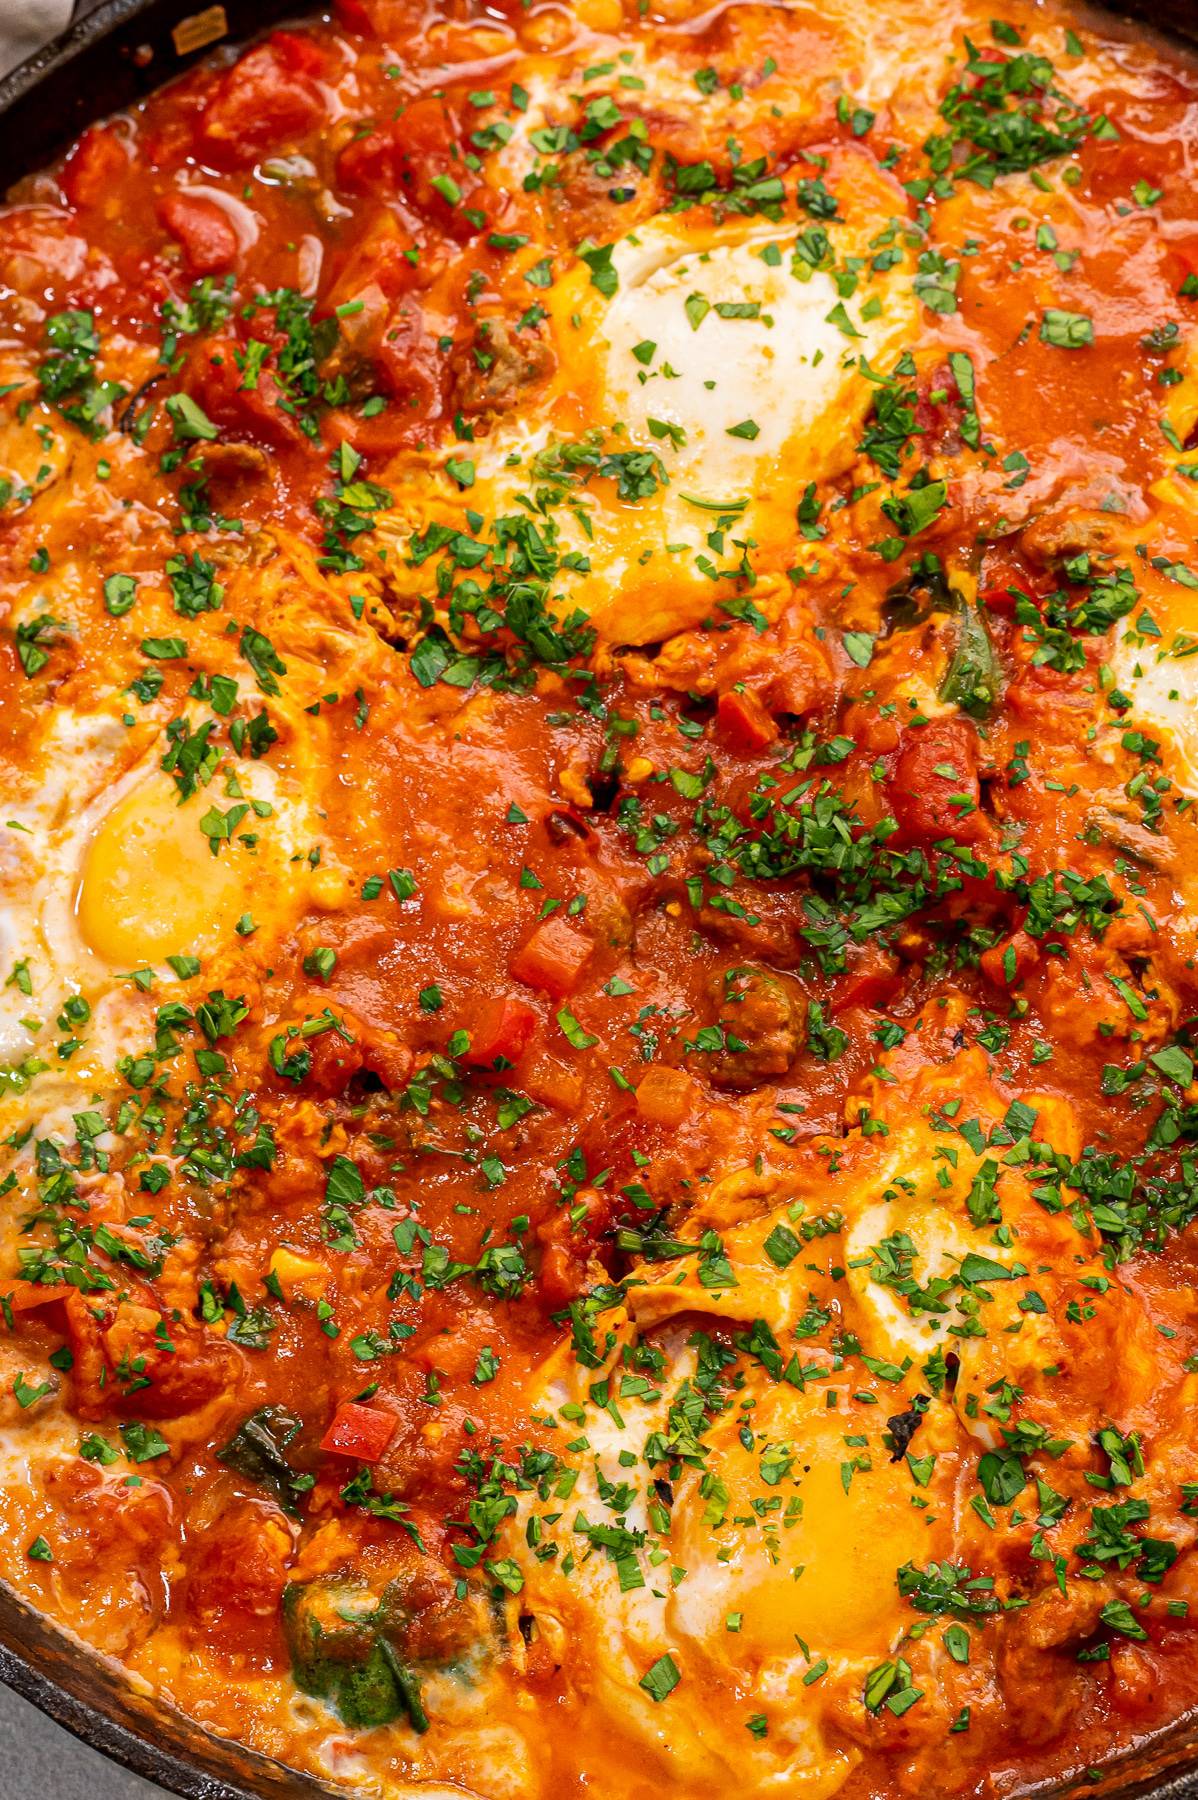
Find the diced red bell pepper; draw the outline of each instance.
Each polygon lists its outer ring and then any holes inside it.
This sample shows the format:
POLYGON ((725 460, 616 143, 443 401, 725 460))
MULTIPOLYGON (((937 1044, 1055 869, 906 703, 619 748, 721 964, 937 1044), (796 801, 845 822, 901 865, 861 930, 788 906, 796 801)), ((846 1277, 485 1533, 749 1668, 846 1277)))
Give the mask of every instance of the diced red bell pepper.
POLYGON ((228 268, 234 261, 238 248, 237 236, 227 216, 213 200, 181 190, 167 197, 159 206, 159 216, 163 225, 181 244, 189 270, 196 275, 210 274, 228 268))
POLYGON ((776 739, 778 732, 775 723, 756 695, 748 691, 730 690, 720 695, 717 708, 717 723, 722 738, 735 753, 752 754, 759 752, 776 739))
POLYGON ((572 993, 593 951, 592 941, 571 927, 565 919, 552 917, 539 924, 528 940, 514 953, 509 965, 511 974, 522 983, 543 990, 556 998, 572 993))
POLYGON ((398 1422, 396 1415, 388 1410, 355 1402, 346 1402, 339 1405, 321 1443, 321 1451, 355 1458, 362 1462, 375 1463, 380 1460, 394 1436, 398 1422))
POLYGON ((506 995, 493 998, 483 1003, 470 1027, 470 1046, 464 1057, 465 1062, 474 1066, 489 1066, 501 1057, 514 1064, 526 1049, 537 1023, 537 1014, 531 1006, 516 997, 506 995))

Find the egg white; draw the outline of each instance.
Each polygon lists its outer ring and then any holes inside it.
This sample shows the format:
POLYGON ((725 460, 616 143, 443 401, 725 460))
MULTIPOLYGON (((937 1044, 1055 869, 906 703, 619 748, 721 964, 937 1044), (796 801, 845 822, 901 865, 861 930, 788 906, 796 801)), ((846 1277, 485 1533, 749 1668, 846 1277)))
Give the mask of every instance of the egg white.
POLYGON ((309 804, 265 762, 237 768, 242 793, 271 809, 264 819, 248 813, 240 828, 259 837, 254 851, 236 842, 223 844, 214 859, 198 822, 209 806, 229 809, 222 775, 179 806, 175 788, 159 767, 161 746, 129 765, 126 728, 111 711, 87 712, 56 706, 38 753, 38 778, 8 802, 0 843, 0 966, 8 983, 0 987, 0 1069, 19 1070, 30 1056, 50 1066, 35 1074, 40 1111, 81 1092, 108 1088, 118 1059, 146 1047, 153 1010, 178 978, 165 959, 170 953, 210 957, 236 944, 235 923, 246 912, 270 926, 297 884, 291 869, 314 838, 309 804), (72 995, 87 1000, 92 1015, 76 1029, 57 1024, 63 1004, 72 995), (59 1058, 56 1045, 73 1034, 83 1041, 68 1060, 59 1058), (146 993, 127 977, 149 967, 155 985, 146 993), (27 995, 12 974, 19 966, 32 992, 27 995))
POLYGON ((903 257, 887 270, 870 269, 870 245, 889 224, 896 199, 871 164, 851 156, 836 177, 845 216, 827 224, 833 268, 815 267, 794 249, 799 234, 793 221, 662 212, 610 245, 610 270, 596 281, 586 253, 547 290, 544 302, 557 367, 545 387, 535 386, 470 443, 449 446, 440 471, 406 453, 390 469, 386 483, 400 503, 378 521, 393 586, 421 594, 430 588, 430 565, 407 560, 412 537, 433 522, 484 537, 494 518, 522 514, 553 483, 563 449, 589 442, 609 457, 640 453, 657 458, 654 492, 622 496, 614 476, 575 477, 549 514, 560 550, 581 561, 555 578, 553 606, 563 616, 582 609, 603 643, 644 644, 728 615, 721 606, 748 587, 758 612, 776 613, 794 593, 786 576, 799 540, 796 509, 806 487, 850 468, 876 387, 868 371, 888 371, 913 335, 918 308, 903 257), (450 475, 467 457, 474 477, 461 493, 450 475), (857 284, 837 285, 854 258, 857 284))
MULTIPOLYGON (((579 1474, 555 1536, 561 1553, 545 1561, 530 1554, 524 1534, 533 1506, 523 1507, 506 1541, 524 1576, 521 1606, 535 1618, 538 1630, 571 1668, 596 1729, 632 1735, 660 1776, 698 1793, 734 1782, 745 1795, 825 1800, 842 1786, 858 1757, 830 1740, 823 1695, 803 1687, 802 1678, 824 1646, 803 1651, 786 1615, 798 1590, 791 1564, 801 1554, 841 1568, 832 1547, 844 1522, 839 1507, 818 1499, 787 1534, 794 1554, 778 1567, 742 1548, 735 1525, 713 1532, 702 1481, 688 1472, 675 1493, 670 1534, 659 1537, 648 1510, 644 1463, 630 1465, 620 1457, 637 1452, 651 1431, 667 1431, 670 1397, 696 1368, 689 1327, 681 1324, 656 1338, 668 1358, 660 1398, 618 1400, 619 1423, 586 1399, 595 1372, 581 1370, 560 1352, 546 1364, 545 1405, 584 1404, 587 1452, 571 1459, 579 1474), (646 1532, 641 1586, 624 1589, 612 1560, 573 1531, 575 1521, 609 1522, 599 1473, 610 1482, 630 1481, 639 1490, 620 1520, 630 1529, 646 1532), (639 1684, 644 1673, 667 1651, 683 1674, 675 1705, 655 1705, 639 1684), (765 1702, 771 1728, 765 1737, 740 1744, 745 1723, 765 1702), (576 1560, 567 1574, 561 1565, 570 1551, 576 1560), (749 1560, 754 1583, 745 1583, 749 1560)), ((802 1440, 825 1399, 758 1385, 753 1375, 746 1393, 781 1409, 780 1424, 802 1440)), ((751 1490, 738 1480, 733 1427, 721 1423, 712 1433, 706 1470, 714 1480, 730 1479, 733 1511, 744 1507, 751 1490)), ((859 1651, 846 1657, 835 1644, 828 1646, 842 1676, 857 1679, 859 1651)), ((883 1654, 901 1627, 871 1631, 883 1654)), ((756 1483, 755 1494, 801 1491, 802 1481, 777 1491, 756 1483)), ((621 1342, 629 1341, 616 1315, 621 1342)))

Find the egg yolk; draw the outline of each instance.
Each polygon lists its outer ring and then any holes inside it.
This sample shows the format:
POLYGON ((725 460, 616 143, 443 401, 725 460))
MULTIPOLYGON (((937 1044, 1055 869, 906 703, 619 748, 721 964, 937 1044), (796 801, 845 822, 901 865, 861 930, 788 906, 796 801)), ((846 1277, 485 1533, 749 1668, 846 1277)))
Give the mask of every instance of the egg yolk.
POLYGON ((199 822, 212 801, 201 793, 180 805, 168 778, 156 775, 139 784, 113 807, 99 826, 86 852, 76 899, 76 915, 87 946, 114 966, 135 966, 178 954, 210 949, 232 930, 236 921, 248 908, 253 863, 244 845, 223 842, 215 858, 199 822))
POLYGON ((826 1412, 821 1395, 795 1398, 794 1406, 767 1402, 751 1416, 757 1444, 748 1452, 732 1429, 707 1465, 727 1491, 724 1524, 710 1524, 710 1493, 705 1499, 698 1481, 680 1496, 674 1519, 682 1534, 678 1561, 691 1571, 671 1598, 676 1628, 712 1651, 740 1656, 748 1649, 763 1658, 797 1655, 796 1637, 809 1646, 812 1655, 883 1655, 900 1621, 895 1569, 908 1560, 925 1561, 929 1553, 924 1515, 909 1504, 910 1483, 899 1480, 877 1430, 844 1411, 826 1412), (846 1446, 845 1436, 868 1437, 868 1448, 846 1446), (739 1630, 728 1636, 728 1615, 740 1614, 739 1630))

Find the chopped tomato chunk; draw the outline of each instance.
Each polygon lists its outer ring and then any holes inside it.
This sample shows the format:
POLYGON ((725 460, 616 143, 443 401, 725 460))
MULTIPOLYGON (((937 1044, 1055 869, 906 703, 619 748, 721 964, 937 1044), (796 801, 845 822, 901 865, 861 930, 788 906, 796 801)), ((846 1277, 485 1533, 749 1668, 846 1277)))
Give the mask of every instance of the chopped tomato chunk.
POLYGON ((185 382, 212 422, 233 436, 271 448, 301 447, 307 443, 291 412, 284 409, 285 394, 269 369, 261 370, 252 385, 248 385, 237 359, 241 346, 232 337, 217 337, 200 342, 192 353, 185 382))
POLYGON ((85 133, 69 156, 63 170, 61 186, 70 204, 77 209, 97 207, 116 197, 119 182, 129 169, 129 154, 116 131, 107 127, 95 127, 85 133))
POLYGON ((962 718, 946 717, 907 732, 888 789, 890 803, 905 836, 921 842, 951 837, 964 842, 975 842, 992 834, 992 822, 979 811, 978 742, 976 729, 962 718))
POLYGON ((307 133, 324 110, 322 94, 312 75, 323 62, 319 52, 302 38, 281 31, 239 59, 218 84, 201 117, 199 133, 202 152, 221 168, 240 165, 307 133))
POLYGON ((163 226, 181 243, 189 270, 198 275, 210 274, 227 267, 236 259, 238 239, 230 221, 216 202, 203 196, 190 194, 183 190, 168 197, 158 209, 163 226))
POLYGON ((989 980, 1000 987, 1012 987, 1022 980, 1039 961, 1040 951, 1035 941, 1024 930, 1017 930, 1007 938, 983 952, 980 958, 981 968, 989 980))
POLYGON ((567 995, 573 991, 594 950, 592 942, 563 919, 552 917, 539 925, 522 947, 514 954, 509 965, 512 975, 525 984, 542 990, 556 997, 567 995))
POLYGON ((468 237, 479 230, 484 203, 492 196, 486 185, 476 180, 456 150, 458 124, 441 99, 423 95, 409 103, 399 116, 351 139, 337 158, 338 186, 351 193, 369 195, 388 194, 402 198, 455 237, 468 237))
POLYGON ((851 958, 847 971, 839 980, 832 1001, 832 1011, 838 1013, 853 1007, 873 1008, 885 1005, 894 995, 901 983, 900 966, 896 958, 870 945, 851 958))
POLYGON ((184 1628, 195 1642, 215 1645, 225 1658, 254 1667, 269 1667, 279 1639, 279 1603, 286 1582, 291 1540, 286 1522, 278 1512, 244 1500, 229 1506, 195 1535, 189 1575, 182 1597, 184 1628))
POLYGON ((537 1024, 537 1012, 525 1002, 512 996, 502 996, 485 1002, 470 1027, 470 1045, 464 1060, 475 1067, 489 1065, 501 1057, 512 1063, 516 1062, 525 1050, 537 1024))
POLYGON ((406 0, 337 0, 335 11, 338 18, 345 26, 366 36, 391 37, 395 32, 412 29, 414 19, 413 10, 406 0))
POLYGON ((652 1065, 636 1087, 636 1103, 638 1113, 651 1123, 673 1127, 681 1123, 693 1106, 698 1091, 695 1081, 684 1071, 662 1065, 652 1065))

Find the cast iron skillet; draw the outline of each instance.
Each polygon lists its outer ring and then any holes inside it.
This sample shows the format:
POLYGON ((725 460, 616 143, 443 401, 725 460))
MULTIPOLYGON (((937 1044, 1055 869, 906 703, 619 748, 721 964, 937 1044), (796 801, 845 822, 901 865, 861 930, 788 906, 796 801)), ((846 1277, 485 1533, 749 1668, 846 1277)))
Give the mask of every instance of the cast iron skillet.
MULTIPOLYGON (((22 176, 40 169, 95 118, 132 105, 223 41, 247 37, 304 8, 301 0, 226 0, 214 6, 191 0, 80 0, 72 28, 0 81, 0 194, 22 176)), ((0 1583, 0 1679, 88 1745, 185 1800, 337 1800, 337 1790, 206 1730, 150 1694, 135 1689, 117 1666, 87 1650, 0 1583)), ((1198 1694, 1193 1716, 1168 1733, 1131 1751, 1105 1770, 1101 1779, 1039 1790, 1049 1800, 1095 1796, 1097 1800, 1198 1800, 1198 1694)), ((1164 30, 1198 43, 1198 0, 1123 0, 1117 11, 1137 16, 1129 31, 1164 30)))

